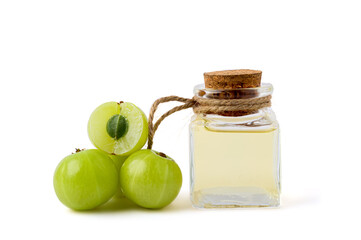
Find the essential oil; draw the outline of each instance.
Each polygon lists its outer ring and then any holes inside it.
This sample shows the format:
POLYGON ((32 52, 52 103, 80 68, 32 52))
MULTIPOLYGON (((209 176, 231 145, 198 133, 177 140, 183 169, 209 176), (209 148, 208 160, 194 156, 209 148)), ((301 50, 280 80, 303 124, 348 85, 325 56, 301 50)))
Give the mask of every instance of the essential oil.
POLYGON ((197 113, 193 116, 190 126, 191 170, 191 199, 194 206, 200 208, 264 207, 277 207, 280 202, 280 171, 279 136, 279 127, 274 114, 270 107, 262 107, 264 105, 251 105, 261 98, 265 99, 273 93, 272 84, 260 84, 260 76, 258 86, 253 73, 259 74, 260 71, 246 70, 236 70, 221 72, 211 73, 206 77, 218 80, 212 82, 212 88, 208 88, 204 85, 195 86, 195 95, 202 98, 224 100, 249 99, 241 102, 243 106, 227 109, 228 100, 223 102, 226 108, 218 107, 225 112, 211 113, 218 108, 207 107, 201 108, 208 113, 197 113), (241 85, 237 80, 244 82, 241 85), (261 108, 255 110, 255 106, 261 108), (247 111, 247 106, 251 107, 247 111), (248 86, 242 88, 239 86, 248 86))

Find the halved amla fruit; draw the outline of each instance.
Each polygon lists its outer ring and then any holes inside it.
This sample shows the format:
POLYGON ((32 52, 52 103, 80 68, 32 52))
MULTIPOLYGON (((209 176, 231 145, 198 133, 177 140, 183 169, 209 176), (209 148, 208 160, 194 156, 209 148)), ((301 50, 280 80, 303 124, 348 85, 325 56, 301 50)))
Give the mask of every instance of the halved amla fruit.
POLYGON ((110 154, 114 154, 123 156, 127 156, 141 149, 147 141, 148 129, 147 119, 143 111, 130 102, 107 102, 96 108, 91 115, 88 124, 88 134, 90 139, 94 146, 110 154))

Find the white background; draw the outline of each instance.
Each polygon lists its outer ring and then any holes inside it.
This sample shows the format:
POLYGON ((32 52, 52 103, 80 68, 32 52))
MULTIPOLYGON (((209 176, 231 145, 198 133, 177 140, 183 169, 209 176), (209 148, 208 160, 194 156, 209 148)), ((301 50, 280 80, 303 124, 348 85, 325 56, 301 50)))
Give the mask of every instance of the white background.
MULTIPOLYGON (((361 189, 360 125, 361 51, 360 23, 361 19, 359 1, 307 1, 209 1, 150 1, 34 0, 30 1, 2 0, 0 4, 0 139, 1 143, 0 170, 0 239, 255 239, 360 239, 361 189), (281 126, 282 162, 282 201, 280 209, 202 210, 192 209, 189 199, 188 126, 191 110, 176 113, 164 121, 156 134, 154 149, 165 152, 178 162, 183 172, 184 182, 179 197, 169 206, 161 210, 147 210, 136 207, 128 202, 112 202, 93 212, 80 213, 69 210, 58 201, 52 186, 52 176, 58 162, 76 148, 93 148, 87 136, 86 126, 89 115, 99 105, 108 101, 127 101, 135 103, 147 114, 153 101, 162 96, 173 95, 192 97, 193 86, 203 81, 203 72, 239 68, 263 69, 263 82, 270 82, 274 85, 273 106, 281 126)), ((166 104, 159 110, 164 112, 174 105, 166 104)))

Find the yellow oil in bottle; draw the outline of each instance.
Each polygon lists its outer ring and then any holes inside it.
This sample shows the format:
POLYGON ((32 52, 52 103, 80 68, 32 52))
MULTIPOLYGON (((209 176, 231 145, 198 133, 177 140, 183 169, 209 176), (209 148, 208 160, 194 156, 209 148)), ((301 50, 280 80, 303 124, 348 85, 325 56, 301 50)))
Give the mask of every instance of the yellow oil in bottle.
POLYGON ((270 207, 279 205, 279 195, 280 191, 279 180, 279 151, 278 146, 279 132, 278 128, 274 126, 250 129, 246 131, 221 131, 207 128, 204 124, 194 122, 191 125, 191 172, 192 176, 191 187, 191 199, 195 207, 270 207))

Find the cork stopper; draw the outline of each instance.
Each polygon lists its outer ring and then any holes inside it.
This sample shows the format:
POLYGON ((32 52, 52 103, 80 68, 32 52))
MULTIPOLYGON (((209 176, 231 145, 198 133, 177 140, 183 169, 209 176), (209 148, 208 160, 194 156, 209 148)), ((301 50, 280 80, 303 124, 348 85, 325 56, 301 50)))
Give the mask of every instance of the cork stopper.
POLYGON ((230 89, 251 88, 260 87, 261 81, 262 71, 257 70, 243 69, 233 70, 217 71, 204 73, 204 77, 205 87, 212 89, 230 89))

